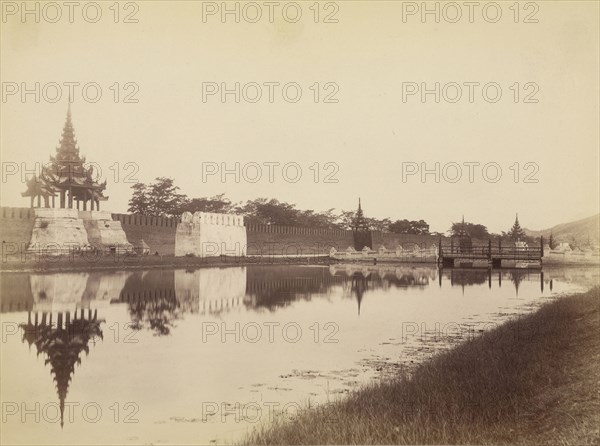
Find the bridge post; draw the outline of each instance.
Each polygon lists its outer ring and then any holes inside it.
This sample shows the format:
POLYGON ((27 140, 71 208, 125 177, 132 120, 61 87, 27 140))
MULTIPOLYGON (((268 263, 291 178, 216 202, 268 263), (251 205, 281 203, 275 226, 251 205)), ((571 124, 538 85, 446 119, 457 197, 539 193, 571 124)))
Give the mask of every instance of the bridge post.
POLYGON ((544 255, 544 239, 542 235, 540 238, 540 253, 541 253, 540 257, 543 257, 544 255))
POLYGON ((488 259, 491 263, 492 261, 492 242, 491 237, 488 241, 488 259))

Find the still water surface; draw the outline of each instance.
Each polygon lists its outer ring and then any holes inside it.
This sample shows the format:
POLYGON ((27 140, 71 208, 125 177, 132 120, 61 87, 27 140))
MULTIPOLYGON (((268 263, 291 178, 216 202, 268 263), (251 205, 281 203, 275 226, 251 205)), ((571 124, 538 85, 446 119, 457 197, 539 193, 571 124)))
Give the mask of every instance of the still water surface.
POLYGON ((475 336, 508 319, 524 314, 564 293, 584 290, 598 280, 598 269, 560 268, 542 271, 439 270, 432 266, 380 266, 333 265, 329 267, 261 266, 172 270, 58 273, 46 274, 13 273, 1 275, 2 334, 1 355, 2 442, 26 444, 157 444, 168 443, 191 444, 231 443, 274 416, 293 417, 299 410, 336 400, 364 383, 385 378, 455 344, 475 336))

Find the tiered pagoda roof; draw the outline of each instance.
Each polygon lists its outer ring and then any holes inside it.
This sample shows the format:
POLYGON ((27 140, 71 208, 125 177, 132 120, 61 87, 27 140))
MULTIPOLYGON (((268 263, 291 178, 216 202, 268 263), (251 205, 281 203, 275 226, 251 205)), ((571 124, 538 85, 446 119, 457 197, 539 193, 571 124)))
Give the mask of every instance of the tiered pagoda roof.
MULTIPOLYGON (((91 200, 95 202, 107 200, 104 194, 107 182, 99 183, 94 177, 94 171, 92 167, 85 168, 86 158, 80 156, 80 151, 72 122, 71 109, 69 102, 66 120, 55 156, 50 156, 50 163, 43 166, 39 176, 32 177, 27 183, 27 190, 21 194, 25 197, 41 197, 45 199, 69 192, 71 194, 68 207, 72 207, 72 199, 84 201, 91 200)), ((62 196, 61 207, 66 207, 66 201, 62 196)))

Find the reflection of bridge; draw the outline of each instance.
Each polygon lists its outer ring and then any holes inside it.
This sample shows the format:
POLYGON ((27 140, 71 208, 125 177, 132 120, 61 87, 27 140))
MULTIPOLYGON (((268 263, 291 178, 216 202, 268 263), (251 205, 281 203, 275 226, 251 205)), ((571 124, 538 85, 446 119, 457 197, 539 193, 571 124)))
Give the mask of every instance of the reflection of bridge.
MULTIPOLYGON (((540 285, 540 289, 543 293, 545 285, 544 271, 537 271, 518 269, 510 269, 494 270, 490 268, 486 270, 480 269, 474 270, 470 268, 451 268, 447 270, 440 269, 439 278, 439 286, 442 286, 443 278, 449 279, 451 286, 464 286, 479 285, 487 283, 491 290, 493 281, 497 281, 499 289, 502 285, 503 279, 512 282, 518 296, 519 287, 522 281, 535 281, 539 280, 540 285)), ((553 286, 553 282, 550 278, 549 283, 551 291, 553 286)))

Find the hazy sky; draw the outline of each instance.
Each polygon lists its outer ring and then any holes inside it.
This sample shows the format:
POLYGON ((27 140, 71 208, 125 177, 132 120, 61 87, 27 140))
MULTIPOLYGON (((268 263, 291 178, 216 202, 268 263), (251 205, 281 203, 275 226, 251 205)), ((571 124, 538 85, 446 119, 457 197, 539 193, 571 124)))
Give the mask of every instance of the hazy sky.
MULTIPOLYGON (((102 17, 94 24, 95 8, 81 1, 70 24, 68 7, 61 7, 62 17, 53 24, 58 10, 40 5, 39 24, 34 14, 21 15, 21 2, 3 2, 1 41, 2 60, 1 149, 4 174, 19 166, 46 162, 57 145, 65 119, 69 82, 78 82, 73 99, 73 120, 82 155, 101 166, 110 198, 103 208, 125 213, 130 195, 127 162, 140 167, 132 178, 146 183, 159 176, 171 176, 188 196, 209 196, 224 192, 234 201, 270 196, 308 209, 355 209, 359 195, 368 216, 427 220, 432 230, 444 231, 464 214, 466 220, 486 224, 491 231, 508 230, 517 211, 522 225, 537 230, 599 212, 599 2, 583 1, 521 3, 516 24, 513 2, 499 2, 502 17, 494 24, 496 10, 485 1, 474 9, 470 24, 468 5, 458 2, 462 18, 451 24, 458 10, 439 2, 440 20, 436 23, 434 15, 406 15, 422 2, 320 2, 317 24, 314 2, 297 2, 303 15, 294 23, 297 6, 277 1, 271 21, 267 3, 240 4, 240 23, 233 14, 202 16, 222 2, 150 2, 120 3, 118 24, 112 2, 100 2, 102 17), (235 102, 235 94, 203 96, 203 90, 216 86, 232 89, 240 82, 240 103, 235 102), (439 183, 432 172, 423 181, 419 173, 402 178, 404 170, 424 167, 433 171, 440 162, 439 183), (239 183, 234 174, 203 176, 203 168, 235 169, 239 163, 239 183), (434 90, 436 81, 440 84, 439 104, 434 94, 402 96, 416 87, 434 90), (137 84, 136 103, 124 103, 125 96, 134 89, 126 83, 137 84), (34 94, 21 95, 23 87, 34 91, 39 82, 39 103, 34 94), (94 103, 94 82, 101 88, 102 97, 94 103), (59 84, 62 97, 54 103, 57 91, 53 83, 59 84), (258 5, 263 16, 252 24, 258 5), (262 177, 256 181, 256 164, 262 168, 262 177), (269 181, 268 163, 272 163, 273 183, 269 181), (128 14, 138 23, 122 23, 128 14), (257 83, 263 94, 255 103, 257 83), (303 96, 292 102, 299 86, 303 96), (466 163, 473 163, 473 182, 466 163), (274 91, 272 104, 269 100, 269 84, 274 91), (463 176, 455 181, 457 164, 463 176), (315 183, 316 162, 321 173, 315 183), (463 96, 454 102, 459 86, 463 96), (322 23, 326 16, 338 23, 322 23), (502 96, 493 103, 499 86, 502 96), (289 83, 284 97, 282 86, 289 83)), ((3 175, 1 205, 28 206, 20 175, 3 175)))

